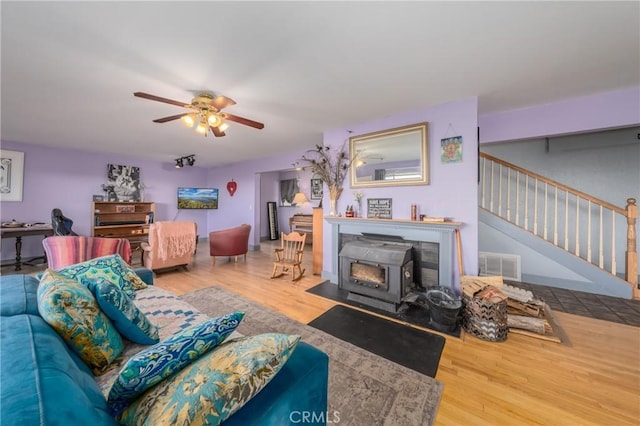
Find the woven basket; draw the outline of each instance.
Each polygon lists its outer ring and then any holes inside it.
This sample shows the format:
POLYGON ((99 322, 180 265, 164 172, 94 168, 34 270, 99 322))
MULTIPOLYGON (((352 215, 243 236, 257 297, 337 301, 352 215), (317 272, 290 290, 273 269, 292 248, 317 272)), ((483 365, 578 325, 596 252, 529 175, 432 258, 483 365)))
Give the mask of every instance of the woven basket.
POLYGON ((463 327, 467 333, 484 340, 498 342, 506 340, 508 331, 507 299, 501 300, 496 302, 464 295, 463 327))

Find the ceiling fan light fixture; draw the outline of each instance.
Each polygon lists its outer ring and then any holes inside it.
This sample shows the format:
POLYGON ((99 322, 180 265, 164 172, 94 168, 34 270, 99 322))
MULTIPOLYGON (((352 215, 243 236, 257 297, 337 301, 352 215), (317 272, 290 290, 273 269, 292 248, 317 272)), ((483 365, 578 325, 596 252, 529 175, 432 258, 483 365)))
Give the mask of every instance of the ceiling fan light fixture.
POLYGON ((197 132, 206 136, 208 131, 208 125, 206 120, 203 120, 199 122, 196 128, 196 130, 197 132))
POLYGON ((222 121, 218 128, 221 132, 223 132, 229 128, 229 126, 226 122, 222 121))
POLYGON ((217 127, 220 125, 221 121, 220 117, 217 114, 213 113, 209 113, 208 116, 207 120, 208 124, 212 127, 217 127))
POLYGON ((183 124, 187 127, 192 128, 195 123, 196 119, 196 115, 194 113, 190 113, 181 117, 181 120, 183 124))

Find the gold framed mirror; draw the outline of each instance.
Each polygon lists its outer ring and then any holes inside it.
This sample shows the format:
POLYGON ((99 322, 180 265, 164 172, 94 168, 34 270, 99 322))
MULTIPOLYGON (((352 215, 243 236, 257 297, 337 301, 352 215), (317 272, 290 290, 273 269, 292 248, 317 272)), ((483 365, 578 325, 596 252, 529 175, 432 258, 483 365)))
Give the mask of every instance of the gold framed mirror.
POLYGON ((428 124, 427 122, 356 136, 350 138, 350 158, 355 158, 350 170, 351 188, 409 185, 424 185, 429 184, 428 133, 428 124))

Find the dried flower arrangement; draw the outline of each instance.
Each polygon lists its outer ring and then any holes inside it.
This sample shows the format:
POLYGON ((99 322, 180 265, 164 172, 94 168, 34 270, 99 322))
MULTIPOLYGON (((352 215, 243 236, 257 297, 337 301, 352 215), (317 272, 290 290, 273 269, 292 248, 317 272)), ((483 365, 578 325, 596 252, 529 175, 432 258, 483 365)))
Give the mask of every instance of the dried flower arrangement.
POLYGON ((355 158, 349 158, 346 148, 346 140, 339 152, 335 152, 330 146, 316 145, 315 149, 309 150, 306 154, 302 156, 301 160, 311 167, 312 172, 327 185, 329 192, 330 200, 337 200, 340 196, 343 189, 342 185, 349 169, 355 158))

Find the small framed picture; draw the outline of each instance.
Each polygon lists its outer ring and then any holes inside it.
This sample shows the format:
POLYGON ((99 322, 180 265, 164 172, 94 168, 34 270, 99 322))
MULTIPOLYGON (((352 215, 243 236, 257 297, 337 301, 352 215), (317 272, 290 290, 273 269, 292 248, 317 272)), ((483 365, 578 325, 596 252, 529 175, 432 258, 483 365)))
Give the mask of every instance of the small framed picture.
POLYGON ((312 180, 311 178, 311 197, 309 197, 313 200, 317 200, 322 199, 323 195, 323 184, 322 180, 317 178, 313 178, 312 180))
POLYGON ((104 200, 104 196, 102 195, 93 195, 93 201, 96 202, 103 202, 104 200))

